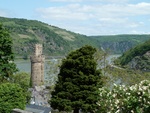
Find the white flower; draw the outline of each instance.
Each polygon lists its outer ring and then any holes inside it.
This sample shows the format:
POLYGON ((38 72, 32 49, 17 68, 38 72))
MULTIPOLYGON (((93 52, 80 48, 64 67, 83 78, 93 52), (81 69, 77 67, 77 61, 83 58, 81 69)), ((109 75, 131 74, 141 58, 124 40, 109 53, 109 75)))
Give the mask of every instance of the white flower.
MULTIPOLYGON (((118 85, 114 84, 114 88, 110 91, 109 92, 106 88, 102 88, 100 95, 100 96, 104 97, 104 100, 102 102, 104 102, 103 105, 105 105, 105 109, 109 110, 110 111, 106 113, 114 113, 114 111, 115 110, 116 112, 115 113, 117 113, 121 112, 119 108, 121 107, 125 109, 126 104, 128 104, 125 102, 130 102, 132 98, 139 102, 143 107, 141 107, 141 110, 142 110, 143 110, 145 106, 149 106, 150 104, 150 81, 146 80, 142 81, 138 84, 133 85, 129 87, 125 86, 118 85)), ((137 111, 131 110, 131 113, 135 113, 137 111)), ((101 101, 99 101, 99 105, 101 104, 101 101)), ((143 112, 143 111, 140 111, 142 112, 143 112)))
POLYGON ((111 95, 115 98, 116 96, 116 94, 111 95))
POLYGON ((142 94, 140 93, 142 92, 138 92, 138 95, 142 94))
POLYGON ((142 89, 147 90, 147 86, 143 86, 142 89))
POLYGON ((119 113, 120 112, 119 108, 115 113, 119 113))
POLYGON ((128 92, 125 94, 130 95, 130 93, 128 92))
POLYGON ((119 102, 118 98, 117 100, 116 98, 115 104, 118 104, 119 102))

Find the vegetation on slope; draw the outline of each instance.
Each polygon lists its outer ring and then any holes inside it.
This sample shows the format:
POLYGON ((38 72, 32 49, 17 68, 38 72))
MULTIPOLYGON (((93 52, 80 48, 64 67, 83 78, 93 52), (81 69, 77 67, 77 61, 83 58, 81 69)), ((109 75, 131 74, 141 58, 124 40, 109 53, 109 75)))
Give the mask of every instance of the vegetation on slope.
POLYGON ((103 49, 108 50, 112 53, 121 54, 125 52, 131 48, 146 41, 150 39, 150 35, 136 35, 130 34, 132 35, 116 35, 100 36, 91 36, 90 38, 97 40, 97 41, 99 44, 100 45, 101 45, 103 49))
MULTIPOLYGON (((149 50, 150 52, 150 40, 149 40, 144 43, 140 44, 126 52, 114 62, 117 64, 120 64, 122 66, 126 65, 134 59, 138 59, 138 63, 140 60, 141 63, 145 61, 146 59, 146 62, 144 62, 148 64, 142 64, 143 65, 145 65, 144 67, 142 66, 144 68, 145 66, 147 67, 149 67, 150 63, 150 57, 148 53, 149 50), (149 65, 147 66, 146 65, 149 65)), ((135 62, 137 63, 136 60, 135 62)))
POLYGON ((145 34, 141 35, 140 34, 138 35, 133 34, 127 35, 129 34, 125 34, 123 35, 113 35, 99 36, 90 36, 91 38, 95 38, 96 39, 100 42, 107 42, 105 41, 113 42, 128 41, 130 41, 136 44, 137 43, 141 44, 139 43, 144 42, 149 39, 150 39, 150 35, 143 35, 145 34))
POLYGON ((150 39, 150 35, 122 35, 102 36, 88 36, 75 33, 53 26, 47 24, 39 21, 33 20, 10 18, 0 17, 0 23, 2 23, 4 27, 8 29, 10 32, 10 34, 13 39, 13 50, 16 56, 20 56, 26 58, 28 58, 33 52, 33 47, 36 43, 40 43, 43 44, 43 51, 46 56, 60 55, 64 55, 63 56, 67 54, 71 51, 79 48, 87 44, 97 48, 101 48, 101 45, 106 51, 106 49, 110 49, 111 53, 122 53, 134 46, 149 39, 150 39))
POLYGON ((0 17, 0 21, 10 32, 13 39, 14 46, 13 46, 15 54, 19 56, 22 56, 27 57, 27 55, 30 55, 33 51, 33 47, 35 43, 39 43, 43 44, 44 50, 44 54, 49 55, 63 55, 67 54, 70 50, 76 49, 88 43, 94 46, 95 44, 91 42, 87 36, 78 34, 61 29, 57 27, 51 26, 47 24, 34 20, 19 19, 13 18, 8 18, 0 17))

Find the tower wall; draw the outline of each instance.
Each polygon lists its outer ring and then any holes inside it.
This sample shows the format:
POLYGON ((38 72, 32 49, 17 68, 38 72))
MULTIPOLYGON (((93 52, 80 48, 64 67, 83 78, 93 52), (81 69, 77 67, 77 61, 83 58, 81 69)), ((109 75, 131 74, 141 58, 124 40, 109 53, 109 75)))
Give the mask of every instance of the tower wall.
POLYGON ((39 56, 42 55, 42 45, 41 44, 37 44, 35 45, 34 54, 35 56, 39 56))
POLYGON ((44 82, 44 65, 45 57, 46 56, 42 55, 42 46, 40 44, 36 44, 35 46, 34 55, 33 54, 30 58, 31 62, 31 75, 32 87, 42 85, 44 82))

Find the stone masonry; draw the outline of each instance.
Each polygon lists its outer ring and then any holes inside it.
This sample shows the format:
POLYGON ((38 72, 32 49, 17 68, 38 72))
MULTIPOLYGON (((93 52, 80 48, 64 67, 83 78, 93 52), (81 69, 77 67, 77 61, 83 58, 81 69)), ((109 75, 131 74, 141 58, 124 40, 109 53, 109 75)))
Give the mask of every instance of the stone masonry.
POLYGON ((44 84, 44 65, 45 57, 42 53, 42 45, 40 44, 35 44, 34 55, 33 54, 30 58, 31 62, 31 77, 32 87, 39 86, 43 84, 44 84))

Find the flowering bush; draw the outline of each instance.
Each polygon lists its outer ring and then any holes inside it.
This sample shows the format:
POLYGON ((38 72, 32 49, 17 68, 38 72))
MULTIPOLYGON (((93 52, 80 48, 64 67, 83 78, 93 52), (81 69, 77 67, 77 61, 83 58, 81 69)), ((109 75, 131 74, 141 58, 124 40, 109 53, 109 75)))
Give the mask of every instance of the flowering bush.
POLYGON ((143 80, 145 81, 141 81, 139 84, 131 85, 133 86, 118 85, 114 85, 113 89, 111 91, 106 88, 100 88, 100 96, 101 98, 98 103, 99 107, 99 113, 133 113, 150 113, 147 111, 150 111, 150 81, 148 80, 143 80))

